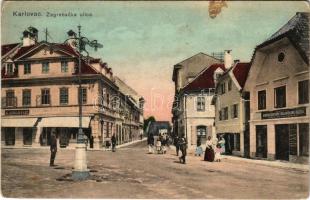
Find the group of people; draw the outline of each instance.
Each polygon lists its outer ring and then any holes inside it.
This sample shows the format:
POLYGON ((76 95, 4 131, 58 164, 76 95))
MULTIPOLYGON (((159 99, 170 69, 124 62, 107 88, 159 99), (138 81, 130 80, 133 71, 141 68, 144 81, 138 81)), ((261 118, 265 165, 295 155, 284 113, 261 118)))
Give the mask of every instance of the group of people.
POLYGON ((149 149, 149 153, 154 153, 154 146, 155 148, 156 153, 161 154, 165 154, 167 150, 167 147, 169 147, 169 137, 166 133, 160 134, 159 135, 154 137, 154 136, 152 133, 148 135, 147 141, 149 149), (155 140, 156 137, 156 142, 155 140))
MULTIPOLYGON (((213 161, 220 162, 221 160, 221 155, 225 153, 225 140, 221 135, 218 140, 216 137, 216 139, 212 141, 211 138, 211 136, 208 136, 208 138, 206 142, 206 147, 204 156, 204 160, 206 161, 213 162, 213 161)), ((202 150, 198 150, 199 146, 197 144, 196 153, 201 151, 202 150)), ((201 146, 199 147, 201 148, 201 146)))

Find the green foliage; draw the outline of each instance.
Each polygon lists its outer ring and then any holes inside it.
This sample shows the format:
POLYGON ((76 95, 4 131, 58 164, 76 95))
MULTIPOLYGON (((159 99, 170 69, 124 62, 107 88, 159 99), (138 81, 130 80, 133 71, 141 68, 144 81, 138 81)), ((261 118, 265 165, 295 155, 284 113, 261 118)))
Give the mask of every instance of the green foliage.
POLYGON ((143 128, 144 132, 145 132, 150 121, 151 122, 155 122, 156 120, 154 116, 151 116, 146 119, 144 119, 144 123, 143 128))

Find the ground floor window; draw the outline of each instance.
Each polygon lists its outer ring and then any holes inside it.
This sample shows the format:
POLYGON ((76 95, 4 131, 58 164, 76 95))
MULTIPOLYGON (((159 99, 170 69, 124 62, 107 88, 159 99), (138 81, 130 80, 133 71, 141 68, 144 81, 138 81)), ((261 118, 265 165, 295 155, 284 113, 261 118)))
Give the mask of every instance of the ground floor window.
POLYGON ((260 125, 256 126, 256 156, 258 157, 267 158, 267 125, 260 125))
POLYGON ((240 134, 239 133, 235 133, 234 135, 234 139, 235 143, 234 148, 235 151, 240 151, 240 134))
POLYGON ((31 128, 23 128, 23 144, 26 145, 32 145, 32 135, 33 129, 31 128))
POLYGON ((299 155, 302 156, 309 156, 309 124, 307 123, 301 123, 303 124, 299 124, 299 155))
POLYGON ((15 145, 15 128, 6 128, 4 129, 5 133, 4 131, 5 137, 5 144, 8 145, 15 145))

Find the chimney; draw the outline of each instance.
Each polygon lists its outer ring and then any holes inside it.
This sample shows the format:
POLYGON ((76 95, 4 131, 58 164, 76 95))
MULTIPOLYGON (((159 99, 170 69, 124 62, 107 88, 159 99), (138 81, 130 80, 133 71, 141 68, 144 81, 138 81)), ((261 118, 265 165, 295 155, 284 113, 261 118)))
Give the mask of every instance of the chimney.
POLYGON ((68 37, 67 44, 69 44, 72 48, 76 49, 77 47, 77 43, 76 34, 73 30, 69 30, 67 33, 68 37))
POLYGON ((231 50, 225 50, 224 53, 225 51, 224 60, 225 69, 228 69, 232 66, 233 62, 232 56, 231 54, 231 50))
POLYGON ((27 28, 23 33, 23 46, 30 46, 36 44, 38 40, 38 30, 35 28, 30 26, 30 27, 27 28))

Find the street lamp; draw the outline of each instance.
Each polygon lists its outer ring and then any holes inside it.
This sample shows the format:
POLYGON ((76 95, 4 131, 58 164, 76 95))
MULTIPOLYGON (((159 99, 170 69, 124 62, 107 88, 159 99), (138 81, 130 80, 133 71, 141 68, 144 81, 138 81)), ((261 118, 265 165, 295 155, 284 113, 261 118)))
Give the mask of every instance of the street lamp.
MULTIPOLYGON (((77 138, 77 142, 75 154, 75 158, 74 169, 72 173, 72 178, 75 180, 84 180, 88 178, 90 174, 89 175, 89 171, 87 168, 86 149, 86 145, 84 141, 84 135, 82 127, 82 96, 81 71, 81 56, 82 52, 86 52, 88 56, 88 53, 85 48, 86 46, 87 45, 95 49, 95 51, 99 48, 101 48, 104 46, 100 44, 95 40, 91 41, 85 37, 81 37, 81 27, 79 24, 78 29, 78 38, 77 36, 76 38, 75 33, 72 38, 78 41, 77 45, 78 45, 78 70, 79 68, 78 77, 78 85, 79 83, 78 91, 79 117, 79 126, 77 138)), ((69 30, 68 34, 73 33, 75 32, 69 30)))

